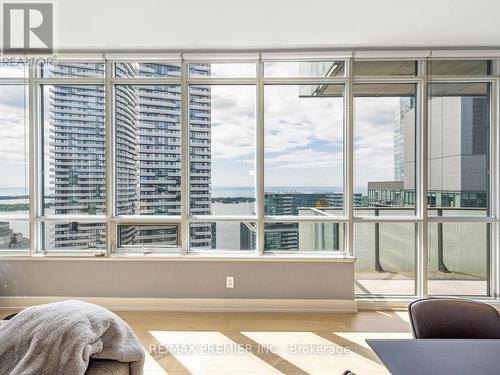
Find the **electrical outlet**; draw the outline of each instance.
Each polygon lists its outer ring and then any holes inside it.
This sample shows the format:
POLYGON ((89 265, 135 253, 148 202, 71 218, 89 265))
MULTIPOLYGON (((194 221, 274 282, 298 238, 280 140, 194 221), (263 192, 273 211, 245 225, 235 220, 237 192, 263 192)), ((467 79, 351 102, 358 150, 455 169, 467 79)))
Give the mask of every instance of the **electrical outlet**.
POLYGON ((226 279, 226 288, 234 288, 234 276, 227 276, 226 279))

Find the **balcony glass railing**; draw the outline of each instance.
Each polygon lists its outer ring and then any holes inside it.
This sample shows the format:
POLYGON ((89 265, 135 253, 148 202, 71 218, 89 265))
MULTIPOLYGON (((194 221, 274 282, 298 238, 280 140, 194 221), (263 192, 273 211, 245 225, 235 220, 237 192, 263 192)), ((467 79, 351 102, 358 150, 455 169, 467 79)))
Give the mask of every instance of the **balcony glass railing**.
MULTIPOLYGON (((481 296, 488 295, 489 263, 490 254, 489 223, 431 222, 428 228, 429 261, 428 265, 429 295, 468 295, 481 296)), ((400 222, 402 223, 382 222, 380 223, 355 223, 355 255, 357 259, 355 265, 356 293, 364 295, 415 295, 416 240, 418 231, 414 223, 400 222)), ((456 217, 485 217, 487 208, 429 208, 429 216, 456 217)), ((369 208, 355 209, 355 215, 378 216, 406 216, 413 213, 413 209, 391 207, 369 208)), ((338 216, 341 208, 301 208, 298 215, 319 216, 338 216)))

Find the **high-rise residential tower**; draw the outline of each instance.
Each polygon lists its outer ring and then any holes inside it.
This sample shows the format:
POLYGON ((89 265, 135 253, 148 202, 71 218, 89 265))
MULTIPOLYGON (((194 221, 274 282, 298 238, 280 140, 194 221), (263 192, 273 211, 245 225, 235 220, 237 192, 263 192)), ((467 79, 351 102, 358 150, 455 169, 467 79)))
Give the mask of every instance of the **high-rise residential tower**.
MULTIPOLYGON (((117 214, 128 215, 180 215, 181 173, 181 98, 179 85, 116 85, 114 92, 116 199, 117 214)), ((56 214, 101 214, 105 212, 105 126, 104 85, 56 85, 47 87, 45 99, 49 109, 45 124, 48 129, 49 139, 45 182, 46 210, 56 214)), ((203 108, 196 111, 197 118, 203 112, 203 123, 190 131, 190 172, 191 184, 196 184, 198 192, 190 197, 192 212, 199 215, 210 214, 210 91, 202 91, 191 88, 197 95, 190 95, 190 106, 195 106, 202 102, 203 108)), ((45 231, 46 238, 54 248, 103 248, 105 241, 104 224, 94 224, 69 222, 56 224, 45 231)), ((119 241, 122 245, 151 243, 167 245, 174 245, 177 239, 177 229, 172 226, 128 226, 120 230, 119 241)), ((179 64, 124 63, 116 65, 116 77, 180 77, 180 68, 179 64)), ((85 77, 103 75, 103 64, 72 64, 59 64, 46 69, 49 74, 55 76, 85 77)), ((212 243, 210 228, 205 224, 193 229, 192 237, 196 243, 206 246, 212 243)), ((201 65, 198 70, 210 71, 208 65, 201 65)), ((190 124, 194 123, 190 112, 190 124)))

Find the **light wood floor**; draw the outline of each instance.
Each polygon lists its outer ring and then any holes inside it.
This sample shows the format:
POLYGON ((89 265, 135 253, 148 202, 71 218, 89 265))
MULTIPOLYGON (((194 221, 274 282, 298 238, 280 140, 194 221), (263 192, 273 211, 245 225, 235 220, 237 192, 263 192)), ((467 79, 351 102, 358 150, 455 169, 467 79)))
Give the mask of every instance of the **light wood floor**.
POLYGON ((355 314, 296 313, 199 313, 155 312, 120 312, 120 316, 132 326, 147 352, 145 374, 192 375, 254 375, 277 374, 294 375, 339 374, 348 369, 359 375, 388 374, 386 370, 364 340, 368 338, 411 338, 407 312, 372 311, 355 314))
MULTIPOLYGON (((411 338, 407 312, 381 311, 363 311, 356 314, 298 313, 204 313, 170 312, 117 312, 121 317, 131 325, 146 350, 145 375, 262 375, 273 374, 296 375, 341 375, 347 368, 359 375, 389 374, 364 340, 368 338, 411 338)), ((1 318, 13 311, 0 311, 1 318)))

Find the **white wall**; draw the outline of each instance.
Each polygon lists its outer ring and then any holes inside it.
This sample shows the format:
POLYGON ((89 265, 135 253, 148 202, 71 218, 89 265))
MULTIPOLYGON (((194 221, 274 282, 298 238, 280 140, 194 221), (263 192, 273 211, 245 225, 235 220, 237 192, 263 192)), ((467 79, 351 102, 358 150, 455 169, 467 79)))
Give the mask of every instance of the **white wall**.
POLYGON ((147 0, 56 0, 58 29, 56 42, 60 50, 120 50, 143 49, 173 50, 186 49, 255 49, 292 48, 423 47, 489 47, 500 46, 500 28, 497 23, 500 12, 500 0, 469 1, 465 0, 342 0, 147 0))

